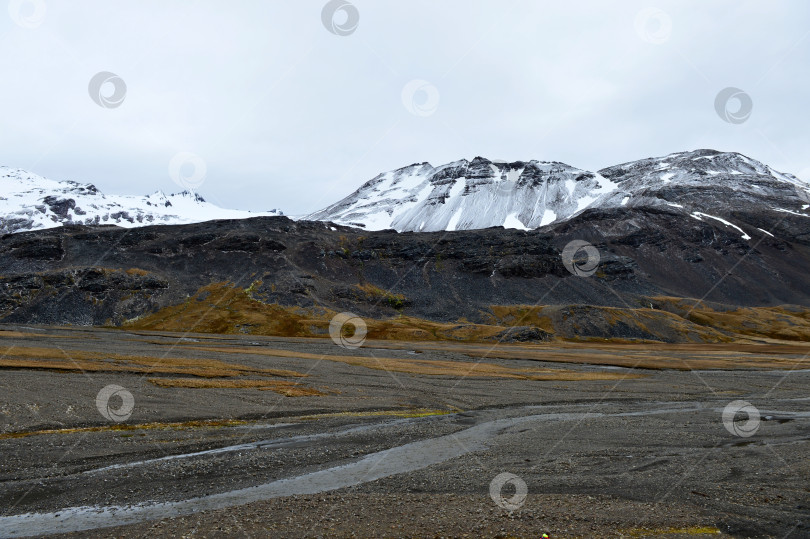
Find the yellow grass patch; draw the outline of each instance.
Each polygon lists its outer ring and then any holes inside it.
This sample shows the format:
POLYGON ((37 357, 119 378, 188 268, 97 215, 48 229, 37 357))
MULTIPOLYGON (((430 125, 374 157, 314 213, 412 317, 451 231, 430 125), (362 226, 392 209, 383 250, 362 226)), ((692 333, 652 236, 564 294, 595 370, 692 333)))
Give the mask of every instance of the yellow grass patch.
POLYGON ((790 308, 786 306, 737 308, 725 310, 715 310, 705 303, 692 299, 669 297, 655 297, 654 300, 664 308, 699 325, 720 329, 744 336, 792 341, 810 341, 810 310, 802 308, 790 308))
POLYGON ((50 348, 12 346, 0 354, 0 368, 46 369, 50 370, 108 372, 125 372, 147 374, 182 374, 209 378, 250 375, 285 377, 303 377, 307 375, 295 371, 287 370, 258 368, 210 359, 199 359, 168 357, 156 357, 108 354, 78 350, 66 350, 50 348))
MULTIPOLYGON (((305 309, 263 303, 253 298, 250 291, 238 288, 229 283, 222 282, 209 285, 200 289, 196 295, 182 304, 168 307, 157 312, 125 324, 126 329, 229 334, 240 334, 247 330, 250 334, 292 337, 327 336, 330 319, 337 313, 327 309, 305 309)), ((401 316, 391 320, 379 320, 365 319, 368 326, 367 338, 373 339, 422 340, 483 340, 505 330, 503 326, 463 323, 439 323, 412 317, 401 316)), ((404 296, 388 293, 371 285, 357 285, 361 290, 372 296, 380 296, 381 300, 397 309, 401 308, 405 300, 404 296)))
POLYGON ((654 343, 647 344, 579 343, 544 343, 529 345, 499 345, 495 346, 455 343, 406 343, 376 342, 372 345, 378 348, 450 351, 467 355, 474 358, 520 359, 527 360, 626 367, 630 368, 692 370, 699 369, 778 369, 789 370, 810 364, 810 346, 788 345, 749 345, 728 343, 700 344, 676 344, 654 343))
POLYGON ((308 396, 322 396, 326 393, 288 381, 244 379, 218 379, 182 378, 149 378, 148 381, 160 387, 169 388, 217 388, 250 389, 269 390, 289 397, 308 396))
MULTIPOLYGON (((312 334, 308 320, 314 315, 303 309, 281 307, 277 305, 268 305, 252 298, 250 291, 236 287, 229 283, 223 282, 210 284, 200 289, 195 296, 181 304, 167 307, 157 312, 126 324, 125 327, 144 330, 183 331, 193 331, 207 333, 231 334, 240 333, 240 328, 250 327, 252 333, 269 335, 304 336, 312 334)), ((328 333, 325 325, 322 334, 328 333)))
POLYGON ((8 330, 0 330, 0 338, 21 338, 34 336, 34 334, 20 332, 8 330))
POLYGON ((119 423, 102 426, 58 429, 48 429, 35 431, 4 433, 0 433, 0 439, 4 439, 21 438, 36 435, 55 434, 65 434, 91 432, 127 431, 153 429, 160 430, 167 430, 174 429, 181 430, 193 428, 214 428, 240 426, 249 423, 243 420, 226 420, 218 419, 216 420, 196 420, 181 422, 154 422, 139 424, 129 424, 119 423))
POLYGON ((530 380, 610 380, 639 377, 640 375, 628 376, 622 373, 606 372, 582 372, 554 369, 519 369, 483 362, 445 361, 356 356, 329 355, 315 354, 276 349, 188 346, 194 350, 223 353, 250 354, 274 357, 332 361, 371 369, 412 374, 483 378, 506 378, 530 380))
POLYGON ((137 374, 157 374, 184 375, 184 378, 149 378, 150 382, 160 387, 211 388, 232 388, 270 390, 288 396, 315 396, 325 394, 317 390, 299 385, 295 382, 268 378, 290 377, 299 378, 308 376, 292 370, 258 368, 211 359, 196 359, 169 357, 164 358, 101 353, 78 350, 65 351, 58 349, 14 346, 7 349, 0 359, 0 368, 53 370, 71 372, 121 372, 137 374), (260 376, 265 379, 242 378, 246 376, 260 376))
MULTIPOLYGON (((306 309, 264 303, 255 298, 253 288, 243 289, 225 281, 201 288, 196 295, 185 302, 125 324, 129 329, 228 334, 244 333, 290 337, 322 337, 327 335, 329 322, 336 312, 321 308, 306 309)), ((715 311, 701 304, 695 309, 696 300, 656 297, 649 300, 656 308, 646 308, 647 302, 637 308, 593 307, 608 326, 627 325, 648 333, 654 338, 660 332, 699 342, 730 342, 741 339, 766 338, 810 342, 810 310, 794 311, 784 307, 739 309, 732 311, 715 311)), ((384 320, 364 318, 368 327, 367 338, 377 340, 486 342, 512 326, 534 326, 552 334, 557 333, 552 315, 559 306, 491 305, 486 323, 472 323, 465 321, 445 323, 406 316, 398 316, 384 320)), ((369 297, 400 311, 404 308, 406 298, 366 283, 355 286, 369 297)))
MULTIPOLYGON (((51 338, 60 339, 69 338, 68 336, 58 335, 51 335, 44 333, 38 333, 22 332, 10 330, 0 330, 0 338, 51 338)), ((95 338, 93 337, 86 337, 89 338, 95 338)))
MULTIPOLYGON (((719 331, 715 328, 694 323, 668 310, 640 307, 636 308, 599 306, 582 306, 588 308, 589 316, 603 321, 605 331, 619 325, 635 329, 648 335, 649 342, 660 342, 678 334, 684 341, 700 342, 728 342, 735 339, 719 331)), ((541 305, 491 305, 489 321, 492 325, 513 326, 535 326, 554 334, 557 330, 554 325, 555 317, 560 318, 560 305, 545 306, 541 305)), ((573 340, 584 342, 590 340, 586 337, 580 337, 573 340)), ((577 328, 577 320, 575 316, 571 321, 577 328)), ((615 342, 622 342, 622 339, 610 339, 615 342)), ((604 340, 599 337, 591 337, 591 339, 604 340)))
POLYGON ((694 527, 678 528, 671 527, 667 528, 652 529, 644 528, 636 528, 629 530, 623 531, 622 535, 628 537, 643 537, 658 536, 665 537, 671 535, 703 536, 704 535, 720 535, 723 533, 718 528, 711 526, 704 527, 698 526, 692 526, 694 527))

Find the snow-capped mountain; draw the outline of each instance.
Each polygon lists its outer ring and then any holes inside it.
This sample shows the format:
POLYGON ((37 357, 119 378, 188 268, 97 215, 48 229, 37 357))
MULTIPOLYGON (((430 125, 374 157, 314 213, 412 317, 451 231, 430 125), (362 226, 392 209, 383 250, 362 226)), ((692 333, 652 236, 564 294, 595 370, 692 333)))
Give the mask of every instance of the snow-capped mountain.
MULTIPOLYGON (((810 217, 810 184, 792 175, 776 171, 762 163, 738 153, 698 150, 620 164, 592 172, 557 162, 527 161, 503 162, 478 157, 434 167, 428 163, 416 164, 378 175, 344 199, 303 219, 327 221, 374 230, 421 231, 466 230, 496 227, 534 229, 566 221, 588 209, 633 208, 663 208, 698 219, 710 219, 738 229, 742 237, 750 237, 751 227, 740 220, 740 213, 755 211, 785 212, 810 217)), ((276 210, 260 213, 222 209, 189 192, 167 195, 159 191, 147 196, 104 195, 95 186, 71 181, 55 181, 18 169, 0 167, 0 234, 60 226, 64 224, 108 224, 127 228, 155 224, 182 224, 221 219, 235 219, 282 214, 276 210)))
POLYGON ((427 231, 476 229, 500 226, 510 228, 533 229, 571 216, 589 206, 601 196, 615 191, 618 186, 609 179, 559 162, 521 161, 508 163, 477 157, 471 161, 463 160, 436 167, 427 163, 417 164, 378 175, 348 197, 329 207, 306 217, 313 220, 328 220, 347 225, 362 226, 370 230, 393 229, 400 231, 427 231))
POLYGON ((18 169, 0 167, 0 234, 55 227, 67 224, 101 225, 107 224, 130 228, 154 224, 184 224, 219 219, 237 219, 267 215, 281 215, 275 210, 263 213, 223 209, 207 202, 197 194, 186 191, 176 194, 166 195, 159 191, 147 196, 109 195, 102 194, 95 186, 71 181, 55 181, 18 169))
POLYGON ((810 184, 791 175, 775 171, 762 163, 737 153, 711 150, 695 150, 613 166, 593 173, 556 162, 497 162, 478 157, 469 162, 464 160, 437 167, 422 163, 378 175, 343 200, 306 217, 315 220, 326 220, 371 230, 426 231, 473 229, 501 226, 508 228, 533 229, 569 219, 587 209, 622 207, 636 208, 657 206, 675 208, 697 219, 709 217, 722 221, 730 212, 746 209, 785 211, 806 215, 810 198, 810 184))
POLYGON ((597 202, 600 207, 623 205, 630 207, 664 205, 675 206, 682 205, 708 211, 717 210, 729 210, 748 206, 752 204, 763 205, 776 210, 781 204, 800 208, 810 202, 810 185, 792 175, 776 171, 760 162, 735 152, 720 152, 713 150, 697 150, 672 154, 659 158, 650 158, 602 169, 598 172, 616 183, 617 189, 597 202))

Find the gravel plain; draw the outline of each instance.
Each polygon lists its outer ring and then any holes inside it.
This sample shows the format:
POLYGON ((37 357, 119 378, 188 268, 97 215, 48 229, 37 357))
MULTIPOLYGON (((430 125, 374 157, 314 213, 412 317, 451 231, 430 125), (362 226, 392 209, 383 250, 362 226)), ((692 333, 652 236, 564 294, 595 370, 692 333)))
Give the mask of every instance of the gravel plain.
MULTIPOLYGON (((607 380, 554 381, 427 375, 362 367, 339 362, 206 352, 203 357, 257 367, 307 372, 306 386, 322 389, 322 396, 291 397, 254 389, 158 387, 138 373, 3 369, 0 408, 0 536, 147 537, 540 537, 693 537, 706 536, 810 538, 810 372, 804 370, 680 371, 599 367, 605 371, 645 376, 607 380), (131 415, 119 423, 103 417, 95 403, 100 390, 112 383, 126 389, 135 401, 131 415), (761 416, 755 425, 739 414, 736 423, 724 424, 723 411, 734 401, 750 402, 761 416), (497 488, 502 473, 514 478, 497 488)), ((202 352, 185 350, 175 335, 35 327, 8 327, 15 332, 0 340, 7 356, 16 348, 49 347, 78 357, 78 351, 113 350, 117 353, 199 357, 202 352)), ((182 338, 224 346, 259 346, 311 354, 360 354, 372 357, 413 357, 408 351, 367 347, 350 351, 337 348, 331 341, 191 335, 182 338)), ((449 349, 418 352, 420 359, 475 363, 481 360, 449 349)), ((538 361, 486 358, 490 364, 534 368, 538 361)), ((594 366, 547 363, 542 367, 594 371, 594 366)))

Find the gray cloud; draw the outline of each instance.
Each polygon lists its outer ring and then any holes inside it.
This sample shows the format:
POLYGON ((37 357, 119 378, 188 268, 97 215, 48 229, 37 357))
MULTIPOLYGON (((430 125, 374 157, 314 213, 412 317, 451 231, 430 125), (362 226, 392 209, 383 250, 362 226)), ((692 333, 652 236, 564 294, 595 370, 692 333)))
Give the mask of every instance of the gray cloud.
MULTIPOLYGON (((495 159, 549 159, 592 170, 623 161, 701 147, 739 151, 810 180, 808 112, 810 49, 810 5, 801 0, 776 2, 621 2, 582 1, 563 3, 520 1, 353 1, 361 18, 355 31, 344 36, 328 32, 321 20, 324 1, 256 2, 48 0, 39 25, 18 26, 11 14, 0 13, 0 164, 25 168, 53 178, 93 182, 105 192, 136 193, 178 189, 169 176, 168 163, 178 152, 192 152, 205 160, 208 172, 199 192, 222 206, 258 210, 280 207, 292 215, 315 210, 342 197, 379 172, 420 161, 439 163, 482 155, 495 159), (754 111, 742 125, 725 123, 714 110, 715 95, 726 87, 739 87, 751 96, 754 111), (88 82, 100 71, 112 72, 126 82, 126 98, 116 109, 99 106, 88 95, 88 82), (412 114, 402 101, 402 89, 415 78, 434 84, 441 99, 429 115, 412 114), (662 10, 671 20, 671 31, 655 44, 638 33, 636 15, 650 6, 662 10)), ((666 27, 652 25, 649 30, 659 38, 666 27)))

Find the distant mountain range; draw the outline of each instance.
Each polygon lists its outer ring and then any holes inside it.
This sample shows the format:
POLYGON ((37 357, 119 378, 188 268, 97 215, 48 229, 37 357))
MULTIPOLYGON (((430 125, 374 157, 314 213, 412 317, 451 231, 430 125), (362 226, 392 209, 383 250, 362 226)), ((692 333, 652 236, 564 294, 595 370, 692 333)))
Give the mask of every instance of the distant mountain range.
POLYGON ((167 195, 159 191, 147 196, 105 195, 91 184, 83 184, 72 181, 54 181, 20 169, 0 167, 0 234, 57 227, 68 224, 95 225, 115 225, 128 228, 154 224, 184 224, 221 219, 237 219, 282 214, 274 210, 262 213, 222 209, 206 201, 197 194, 186 191, 180 193, 167 195))
MULTIPOLYGON (((525 161, 505 162, 476 157, 472 161, 462 160, 435 167, 427 163, 415 164, 376 176, 346 198, 302 219, 326 221, 371 230, 425 232, 481 229, 495 227, 529 230, 563 222, 589 209, 669 207, 697 219, 711 219, 739 230, 740 235, 750 238, 757 228, 735 219, 733 213, 757 211, 789 212, 810 217, 810 184, 738 153, 704 149, 639 160, 591 172, 558 162, 525 161)), ((158 192, 145 196, 104 195, 91 184, 50 180, 22 170, 0 167, 0 233, 50 228, 66 224, 115 225, 128 228, 153 224, 184 224, 222 219, 236 219, 283 214, 277 210, 260 213, 223 209, 207 202, 196 193, 184 192, 168 195, 158 192)))

